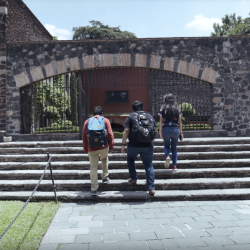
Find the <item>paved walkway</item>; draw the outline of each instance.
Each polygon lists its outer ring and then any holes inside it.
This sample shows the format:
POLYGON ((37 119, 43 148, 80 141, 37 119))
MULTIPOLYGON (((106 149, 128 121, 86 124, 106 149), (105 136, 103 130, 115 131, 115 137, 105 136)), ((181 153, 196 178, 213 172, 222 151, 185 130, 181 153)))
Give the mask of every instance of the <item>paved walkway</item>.
POLYGON ((135 250, 189 249, 206 250, 250 250, 250 201, 200 201, 194 202, 188 201, 186 202, 164 202, 130 203, 101 203, 93 204, 85 203, 81 204, 69 203, 63 203, 59 209, 50 227, 42 241, 39 250, 135 250))

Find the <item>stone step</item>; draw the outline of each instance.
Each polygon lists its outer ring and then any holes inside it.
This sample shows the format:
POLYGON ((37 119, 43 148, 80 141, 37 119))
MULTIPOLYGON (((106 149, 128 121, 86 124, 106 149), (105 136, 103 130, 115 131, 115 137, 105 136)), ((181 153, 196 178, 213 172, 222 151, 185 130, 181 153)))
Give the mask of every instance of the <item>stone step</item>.
MULTIPOLYGON (((213 137, 209 138, 207 137, 204 137, 200 138, 184 138, 183 142, 179 141, 178 145, 215 145, 236 144, 250 144, 250 137, 213 137)), ((12 142, 0 143, 0 148, 8 148, 15 147, 13 148, 23 147, 34 148, 55 147, 82 147, 82 143, 81 139, 76 141, 50 141, 28 142, 12 142)), ((156 139, 154 144, 157 145, 163 145, 163 140, 159 139, 156 139)), ((121 143, 121 139, 115 139, 115 144, 116 146, 120 146, 122 142, 121 143)))
MULTIPOLYGON (((60 201, 67 202, 127 202, 132 201, 136 202, 151 201, 180 201, 223 200, 250 200, 250 189, 241 189, 218 189, 196 190, 174 190, 176 192, 164 190, 156 190, 156 194, 153 196, 149 195, 147 191, 114 191, 98 192, 96 197, 91 196, 89 191, 84 192, 78 191, 61 191, 57 192, 57 196, 60 201)), ((26 201, 29 196, 32 192, 22 191, 16 192, 0 192, 0 200, 17 200, 26 201)), ((54 201, 54 192, 36 192, 34 198, 30 201, 47 201, 51 200, 54 201)))
MULTIPOLYGON (((231 168, 250 167, 250 157, 245 159, 227 159, 205 160, 178 160, 178 169, 196 169, 203 168, 201 169, 208 168, 231 168)), ((34 170, 43 170, 48 162, 43 162, 0 162, 0 170, 27 170, 29 169, 34 170)), ((90 166, 88 161, 68 161, 70 162, 64 161, 52 161, 51 165, 53 170, 89 170, 90 166)), ((116 169, 127 169, 127 161, 109 161, 109 170, 116 169)), ((164 169, 164 161, 154 161, 153 165, 155 169, 164 169)), ((143 163, 140 161, 135 161, 136 169, 144 169, 143 163)), ((101 169, 101 162, 99 162, 99 169, 101 169)))
MULTIPOLYGON (((219 151, 215 152, 182 152, 178 153, 178 160, 189 160, 198 159, 196 160, 205 159, 235 159, 250 158, 250 151, 229 152, 223 151, 219 151)), ((46 154, 39 154, 35 155, 29 154, 24 155, 0 155, 0 162, 24 162, 45 161, 48 159, 46 154)), ((51 154, 52 158, 52 161, 89 161, 88 155, 84 154, 51 154)), ((114 161, 122 161, 126 160, 127 155, 119 153, 109 154, 109 160, 114 161)), ((164 152, 160 153, 154 153, 154 160, 159 160, 164 161, 165 157, 164 152)), ((140 159, 139 155, 136 159, 140 159)))
MULTIPOLYGON (((155 169, 155 179, 166 179, 203 178, 207 178, 238 177, 250 177, 250 166, 245 168, 218 168, 196 169, 178 169, 178 171, 174 172, 170 169, 155 169)), ((43 170, 14 170, 10 171, 0 171, 0 180, 24 180, 29 179, 38 180, 43 172, 43 170)), ((64 180, 76 180, 74 179, 83 180, 89 180, 90 176, 90 170, 53 170, 53 174, 56 181, 57 179, 64 180)), ((109 170, 109 178, 113 180, 116 179, 130 179, 129 173, 127 169, 117 169, 115 170, 109 170)), ((145 178, 145 170, 141 169, 137 169, 137 174, 139 179, 145 178)), ((44 180, 50 180, 51 178, 49 169, 44 176, 44 180)), ((98 170, 98 176, 101 181, 101 176, 102 170, 98 170)))
MULTIPOLYGON (((250 177, 246 177, 244 178, 208 178, 186 179, 156 179, 155 184, 156 190, 190 190, 213 189, 231 189, 250 188, 250 177)), ((97 190, 104 191, 143 191, 147 190, 145 180, 138 179, 137 185, 133 186, 128 184, 126 180, 117 180, 110 180, 110 184, 106 184, 99 181, 99 189, 97 190)), ((32 191, 38 182, 38 180, 0 180, 0 191, 32 191)), ((54 180, 58 191, 86 191, 90 190, 90 180, 54 180)), ((39 186, 38 191, 52 191, 52 187, 51 180, 43 180, 39 186)))
MULTIPOLYGON (((46 153, 55 154, 84 154, 84 152, 83 147, 54 147, 34 148, 22 147, 18 148, 10 147, 8 148, 0 148, 0 155, 4 155, 27 154, 48 154, 46 153)), ((250 151, 250 144, 230 144, 226 145, 184 145, 178 146, 178 152, 205 152, 228 151, 250 151)), ((164 146, 154 146, 154 152, 163 153, 164 151, 164 146)), ((121 151, 121 147, 119 146, 114 146, 114 153, 120 153, 121 151)))

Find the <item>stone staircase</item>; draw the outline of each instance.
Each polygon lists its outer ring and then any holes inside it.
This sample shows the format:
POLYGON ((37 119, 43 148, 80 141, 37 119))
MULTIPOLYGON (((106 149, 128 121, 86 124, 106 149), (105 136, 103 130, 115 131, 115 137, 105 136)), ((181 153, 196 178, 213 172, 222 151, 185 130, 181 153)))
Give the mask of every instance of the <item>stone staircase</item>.
MULTIPOLYGON (((158 138, 155 142, 155 148, 154 159, 156 196, 149 196, 145 184, 145 172, 139 156, 137 161, 138 181, 136 187, 127 184, 129 176, 126 161, 126 154, 120 154, 121 139, 115 140, 114 152, 109 157, 109 171, 111 180, 109 184, 104 184, 100 181, 98 197, 90 197, 89 167, 88 156, 84 154, 81 141, 45 142, 22 142, 0 143, 0 200, 26 200, 36 185, 46 165, 48 152, 52 157, 52 165, 57 191, 58 199, 66 201, 96 201, 100 202, 158 200, 162 201, 173 200, 208 200, 231 199, 250 199, 250 138, 202 138, 186 139, 178 145, 178 169, 176 173, 169 169, 164 169, 164 158, 163 141, 158 138)), ((54 200, 54 195, 49 171, 48 170, 35 195, 34 200, 54 200)), ((101 166, 99 166, 99 178, 101 181, 101 166)))

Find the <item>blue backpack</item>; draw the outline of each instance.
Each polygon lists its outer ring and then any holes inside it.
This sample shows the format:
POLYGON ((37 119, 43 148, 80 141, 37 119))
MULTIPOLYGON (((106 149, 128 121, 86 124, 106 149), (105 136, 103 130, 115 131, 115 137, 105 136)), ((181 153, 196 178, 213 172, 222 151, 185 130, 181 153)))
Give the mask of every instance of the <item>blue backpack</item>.
POLYGON ((103 122, 104 117, 102 117, 102 116, 98 118, 94 116, 94 117, 89 118, 88 126, 88 130, 87 137, 89 147, 103 147, 108 143, 107 136, 105 128, 104 120, 103 122))

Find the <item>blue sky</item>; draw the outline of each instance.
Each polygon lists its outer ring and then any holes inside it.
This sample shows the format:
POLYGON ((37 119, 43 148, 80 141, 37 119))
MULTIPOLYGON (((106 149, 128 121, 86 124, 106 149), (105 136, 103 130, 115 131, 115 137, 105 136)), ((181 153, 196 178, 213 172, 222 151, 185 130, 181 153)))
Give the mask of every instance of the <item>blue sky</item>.
POLYGON ((244 18, 248 16, 250 11, 250 0, 211 0, 207 1, 201 0, 164 0, 111 0, 107 1, 101 0, 23 0, 26 4, 48 30, 52 35, 56 35, 59 39, 68 40, 72 39, 72 27, 86 26, 90 20, 98 20, 105 24, 112 26, 120 26, 121 30, 126 30, 135 33, 138 38, 163 37, 186 37, 209 36, 213 30, 212 26, 214 22, 221 22, 221 18, 226 14, 236 13, 237 16, 240 15, 244 18))

